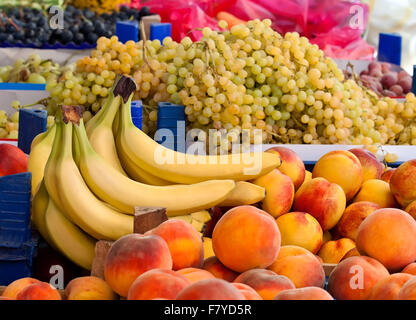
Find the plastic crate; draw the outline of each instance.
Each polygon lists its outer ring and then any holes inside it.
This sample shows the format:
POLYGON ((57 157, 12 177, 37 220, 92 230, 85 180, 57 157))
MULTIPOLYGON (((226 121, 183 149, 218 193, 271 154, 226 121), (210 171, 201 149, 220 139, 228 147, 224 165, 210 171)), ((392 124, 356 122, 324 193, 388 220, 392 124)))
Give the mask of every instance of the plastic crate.
POLYGON ((32 274, 33 261, 37 254, 38 236, 35 234, 33 234, 31 239, 17 248, 0 247, 0 285, 5 286, 18 279, 26 277, 30 277, 32 274))
POLYGON ((0 178, 0 247, 17 248, 21 247, 26 242, 30 239, 30 211, 31 189, 31 173, 29 172, 5 176, 0 178))

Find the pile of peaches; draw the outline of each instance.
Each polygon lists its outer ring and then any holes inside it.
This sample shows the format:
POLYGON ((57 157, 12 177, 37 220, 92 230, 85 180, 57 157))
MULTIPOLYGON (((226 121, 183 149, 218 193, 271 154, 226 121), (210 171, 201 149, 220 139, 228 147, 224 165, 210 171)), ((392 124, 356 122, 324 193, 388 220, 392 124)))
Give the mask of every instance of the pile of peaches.
POLYGON ((202 237, 194 227, 183 220, 171 219, 144 234, 126 235, 112 244, 105 261, 103 279, 95 277, 83 277, 72 280, 61 295, 48 284, 29 278, 20 279, 9 285, 3 294, 3 299, 70 299, 187 300, 331 300, 335 299, 366 300, 379 300, 416 299, 416 160, 406 162, 396 169, 387 168, 371 152, 364 149, 328 152, 316 164, 312 172, 307 172, 299 156, 287 148, 277 147, 268 151, 279 153, 283 162, 279 168, 251 182, 266 188, 266 198, 260 204, 239 206, 227 210, 214 225, 212 232, 202 237), (332 264, 333 269, 326 280, 324 264, 332 264))

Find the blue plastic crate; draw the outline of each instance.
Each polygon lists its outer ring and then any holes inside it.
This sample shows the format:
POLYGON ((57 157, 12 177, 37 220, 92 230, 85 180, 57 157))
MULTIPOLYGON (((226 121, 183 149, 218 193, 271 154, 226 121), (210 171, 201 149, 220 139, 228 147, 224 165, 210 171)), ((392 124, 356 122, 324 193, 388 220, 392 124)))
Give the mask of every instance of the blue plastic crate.
POLYGON ((170 23, 152 23, 150 26, 150 40, 154 40, 157 39, 161 41, 159 42, 163 42, 164 39, 171 36, 171 32, 172 26, 170 23))
POLYGON ((379 37, 378 58, 379 61, 387 62, 395 64, 401 66, 402 42, 402 37, 398 34, 380 33, 379 37))
POLYGON ((139 25, 137 21, 117 21, 116 26, 116 35, 119 39, 120 42, 125 43, 131 40, 135 42, 138 42, 139 38, 139 25))
POLYGON ((157 123, 157 127, 160 128, 177 128, 178 124, 181 125, 181 122, 185 122, 185 120, 183 119, 159 119, 158 117, 157 123))
POLYGON ((31 145, 34 138, 39 134, 47 130, 47 110, 41 110, 21 109, 19 112, 19 125, 18 142, 18 146, 21 150, 27 154, 30 154, 31 145))
POLYGON ((35 234, 29 241, 23 244, 19 248, 14 248, 0 247, 0 285, 5 286, 18 279, 26 277, 30 277, 32 274, 33 261, 37 254, 38 237, 35 234))
POLYGON ((0 178, 0 247, 18 248, 24 243, 30 239, 30 211, 31 189, 31 173, 29 172, 6 176, 0 178))

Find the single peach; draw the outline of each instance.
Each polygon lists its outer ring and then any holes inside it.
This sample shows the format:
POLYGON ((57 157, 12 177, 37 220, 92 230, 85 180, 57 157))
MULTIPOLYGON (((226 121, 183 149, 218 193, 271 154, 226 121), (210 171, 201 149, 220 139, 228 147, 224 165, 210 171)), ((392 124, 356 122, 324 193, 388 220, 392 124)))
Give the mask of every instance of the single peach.
POLYGON ((212 274, 217 278, 225 280, 231 282, 239 275, 235 272, 223 265, 217 257, 213 256, 205 260, 203 265, 203 269, 211 273, 212 274))
POLYGON ((398 300, 416 300, 416 277, 413 276, 413 277, 406 282, 400 290, 398 294, 398 300))
POLYGON ((32 284, 38 283, 42 282, 38 280, 33 278, 27 277, 26 278, 22 278, 14 281, 7 286, 2 295, 2 297, 8 297, 6 298, 16 299, 17 295, 25 288, 32 284))
POLYGON ((384 279, 378 282, 373 288, 367 300, 398 300, 398 296, 401 289, 407 281, 414 277, 409 274, 401 273, 397 273, 391 275, 384 279))
POLYGON ((213 278, 215 279, 208 279, 199 281, 188 286, 181 291, 176 298, 176 300, 245 300, 243 293, 242 293, 230 283, 224 280, 213 278))
POLYGON ((366 217, 376 210, 381 208, 379 205, 372 202, 363 201, 353 203, 347 207, 338 223, 335 228, 337 233, 341 236, 349 238, 355 241, 356 237, 357 231, 362 222, 366 217))
POLYGON ((294 185, 296 191, 303 182, 305 178, 305 168, 304 164, 302 160, 295 152, 288 148, 284 147, 274 147, 267 150, 266 152, 274 153, 279 155, 281 159, 282 163, 278 168, 280 172, 290 177, 294 185))
POLYGON ((404 268, 404 269, 400 272, 409 274, 413 275, 416 275, 416 262, 413 262, 411 263, 404 268))
POLYGON ((133 283, 129 289, 127 299, 130 300, 151 300, 157 298, 162 298, 172 300, 185 288, 192 283, 185 277, 172 270, 154 269, 141 274, 133 283))
POLYGON ((390 168, 385 171, 384 172, 381 177, 381 180, 386 181, 384 182, 390 183, 391 178, 394 173, 396 169, 394 168, 390 168))
POLYGON ((314 253, 317 253, 322 244, 323 238, 323 231, 318 221, 314 217, 307 213, 301 212, 291 212, 281 216, 276 219, 281 235, 281 245, 294 245, 302 247, 314 253))
POLYGON ((348 238, 343 238, 338 240, 329 241, 324 244, 319 251, 318 255, 322 258, 323 262, 326 263, 338 264, 345 255, 348 252, 352 249, 356 247, 355 242, 348 238))
POLYGON ((392 193, 396 199, 399 204, 404 208, 408 206, 412 202, 416 200, 416 188, 414 187, 416 184, 416 159, 405 162, 400 165, 395 171, 392 176, 390 180, 390 188, 392 193))
POLYGON ((296 288, 291 280, 286 276, 277 274, 271 270, 259 269, 252 269, 241 274, 233 281, 237 283, 242 283, 247 285, 254 289, 264 300, 271 300, 279 293, 284 290, 296 288))
POLYGON ((355 247, 350 250, 342 257, 341 261, 342 261, 350 257, 356 256, 360 256, 361 255, 357 249, 356 247, 355 247))
POLYGON ((346 200, 344 192, 340 186, 323 178, 314 178, 300 187, 296 193, 293 210, 295 211, 306 212, 313 216, 320 224, 324 232, 325 231, 331 229, 338 223, 345 209, 346 204, 346 200))
POLYGON ((382 208, 394 208, 399 207, 393 195, 390 190, 390 185, 386 182, 382 180, 376 179, 371 179, 364 182, 360 190, 354 199, 354 202, 366 201, 371 202, 378 204, 382 208))
POLYGON ((275 218, 290 211, 293 203, 294 197, 294 193, 295 189, 292 180, 288 176, 282 173, 278 169, 274 169, 274 170, 263 176, 256 179, 251 182, 266 189, 266 195, 262 203, 262 209, 269 213, 275 218))
POLYGON ((173 265, 172 270, 179 270, 184 268, 193 267, 197 268, 201 267, 204 259, 203 243, 199 233, 191 224, 179 219, 171 219, 164 222, 155 228, 147 232, 145 235, 151 235, 149 234, 157 235, 163 238, 168 245, 172 258, 173 265))
POLYGON ((325 273, 321 263, 316 256, 304 248, 296 246, 289 245, 287 246, 282 246, 278 257, 276 260, 268 269, 273 271, 278 274, 288 277, 294 284, 298 288, 313 286, 318 287, 323 287, 325 283, 325 273))
POLYGON ((177 271, 178 274, 182 275, 186 278, 192 283, 194 283, 203 280, 210 279, 214 279, 215 277, 213 274, 206 270, 195 268, 186 268, 177 271))
POLYGON ((35 283, 25 287, 22 291, 20 291, 16 298, 18 300, 62 300, 61 296, 57 289, 48 283, 44 282, 38 282, 40 283, 35 283))
POLYGON ((321 288, 315 287, 307 287, 303 288, 291 289, 283 291, 276 296, 273 300, 334 300, 332 296, 328 292, 321 288))
POLYGON ((357 248, 361 254, 370 256, 378 260, 388 269, 393 272, 401 270, 407 265, 416 260, 416 232, 416 221, 408 214, 402 210, 389 208, 377 210, 371 214, 363 221, 358 230, 356 240, 357 248))
POLYGON ((266 212, 252 206, 239 206, 230 210, 223 215, 216 225, 212 236, 214 252, 218 259, 227 267, 232 270, 240 273, 255 268, 265 268, 272 264, 277 257, 280 249, 281 237, 278 227, 274 219, 266 212))
POLYGON ((65 296, 67 300, 113 300, 117 299, 117 295, 113 292, 109 285, 102 279, 94 276, 85 276, 76 278, 70 281, 65 289, 65 296))
POLYGON ((367 300, 374 286, 380 281, 388 277, 389 273, 388 271, 381 263, 374 259, 366 256, 354 256, 341 261, 334 269, 331 273, 328 280, 328 291, 336 300, 367 300))
POLYGON ((324 178, 330 182, 338 184, 345 192, 346 200, 348 201, 353 198, 360 188, 363 180, 363 171, 362 166, 358 158, 352 152, 341 150, 336 151, 331 151, 320 158, 315 165, 312 173, 314 178, 320 177, 324 178))
POLYGON ((122 237, 113 243, 107 255, 104 268, 105 280, 116 293, 123 297, 127 297, 129 288, 136 278, 146 271, 157 268, 166 269, 172 269, 172 258, 167 244, 165 240, 159 236, 155 235, 149 235, 131 234, 122 237))
POLYGON ((363 182, 372 179, 380 179, 384 171, 384 166, 377 158, 373 153, 363 148, 356 148, 348 150, 352 153, 359 159, 363 169, 363 182))
POLYGON ((248 300, 263 300, 263 299, 254 289, 247 285, 242 283, 231 283, 231 285, 232 285, 236 288, 243 294, 247 301, 248 300))

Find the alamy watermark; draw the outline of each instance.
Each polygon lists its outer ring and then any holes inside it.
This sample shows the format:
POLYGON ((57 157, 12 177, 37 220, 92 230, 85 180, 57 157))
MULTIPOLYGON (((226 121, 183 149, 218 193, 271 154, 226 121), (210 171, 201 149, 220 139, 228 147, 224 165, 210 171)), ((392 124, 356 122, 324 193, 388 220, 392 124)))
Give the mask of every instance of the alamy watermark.
POLYGON ((49 10, 49 13, 51 16, 49 23, 50 28, 55 30, 58 29, 64 29, 64 12, 62 8, 58 6, 51 6, 49 10))
POLYGON ((358 5, 353 5, 350 7, 350 11, 349 11, 352 16, 349 21, 349 26, 353 29, 357 29, 364 30, 365 26, 365 14, 364 9, 362 6, 358 5))

